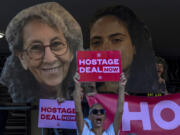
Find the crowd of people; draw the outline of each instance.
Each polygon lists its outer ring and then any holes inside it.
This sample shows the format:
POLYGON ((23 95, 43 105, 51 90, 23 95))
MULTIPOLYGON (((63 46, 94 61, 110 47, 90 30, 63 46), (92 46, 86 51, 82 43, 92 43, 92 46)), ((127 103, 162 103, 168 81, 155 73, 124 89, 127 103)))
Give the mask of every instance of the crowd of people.
MULTIPOLYGON (((163 59, 158 57, 156 59, 152 46, 152 41, 151 34, 147 26, 142 20, 138 18, 132 10, 125 6, 120 5, 104 8, 97 11, 91 21, 89 29, 90 37, 89 50, 96 51, 116 50, 121 52, 122 67, 123 71, 120 77, 120 82, 95 82, 79 83, 80 76, 76 71, 76 51, 83 50, 83 38, 80 26, 76 20, 72 17, 70 13, 59 4, 54 2, 47 2, 30 7, 19 12, 11 21, 7 27, 6 32, 6 36, 11 54, 7 59, 1 75, 0 81, 4 86, 8 87, 8 90, 14 103, 37 103, 40 98, 47 98, 56 99, 60 102, 70 99, 75 101, 76 116, 78 133, 80 135, 118 135, 122 119, 124 98, 124 94, 133 95, 151 93, 162 93, 162 95, 168 94, 166 87, 167 65, 163 59), (88 111, 89 116, 88 117, 91 122, 92 129, 84 119, 82 109, 81 102, 85 95, 92 96, 97 93, 114 93, 118 95, 117 107, 113 123, 103 132, 103 123, 106 117, 106 111, 101 104, 93 104, 88 111)), ((34 133, 38 134, 39 132, 34 133)))

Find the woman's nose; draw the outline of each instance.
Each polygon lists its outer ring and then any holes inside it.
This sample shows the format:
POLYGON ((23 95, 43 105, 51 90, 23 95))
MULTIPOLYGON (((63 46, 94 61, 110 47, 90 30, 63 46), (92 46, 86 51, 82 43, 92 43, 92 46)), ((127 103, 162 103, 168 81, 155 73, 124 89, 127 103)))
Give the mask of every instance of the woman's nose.
POLYGON ((44 55, 43 62, 48 62, 49 63, 55 61, 53 60, 57 60, 56 56, 55 55, 51 50, 50 47, 45 47, 45 48, 44 52, 45 50, 44 55))
POLYGON ((102 47, 102 51, 103 50, 105 51, 110 50, 111 42, 110 44, 109 40, 105 40, 103 43, 102 47))

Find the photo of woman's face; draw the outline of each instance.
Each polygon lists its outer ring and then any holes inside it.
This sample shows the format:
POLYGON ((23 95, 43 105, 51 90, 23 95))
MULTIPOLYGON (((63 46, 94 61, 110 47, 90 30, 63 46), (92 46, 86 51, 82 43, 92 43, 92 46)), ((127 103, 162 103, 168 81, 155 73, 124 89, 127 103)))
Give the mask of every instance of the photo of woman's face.
POLYGON ((27 23, 23 29, 23 47, 25 51, 22 53, 18 55, 22 65, 25 70, 30 70, 30 71, 38 82, 42 85, 49 86, 58 86, 64 79, 68 71, 70 63, 73 58, 73 56, 68 46, 65 38, 61 30, 60 29, 56 30, 55 28, 52 28, 48 25, 39 20, 34 20, 27 23), (43 53, 42 57, 39 58, 40 53, 43 53), (61 55, 57 55, 60 51, 61 55), (31 57, 30 55, 31 52, 31 57))
POLYGON ((116 17, 114 16, 104 16, 96 21, 91 28, 90 33, 90 46, 91 50, 119 50, 121 53, 121 57, 123 70, 127 69, 131 64, 135 53, 135 49, 131 41, 131 39, 129 33, 125 24, 116 17))

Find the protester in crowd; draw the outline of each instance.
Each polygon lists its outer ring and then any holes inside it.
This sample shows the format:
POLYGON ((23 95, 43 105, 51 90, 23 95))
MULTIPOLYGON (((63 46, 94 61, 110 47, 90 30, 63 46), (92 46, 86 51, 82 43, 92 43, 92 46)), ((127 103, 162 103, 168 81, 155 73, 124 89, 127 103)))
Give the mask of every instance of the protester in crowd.
POLYGON ((16 15, 11 21, 8 26, 6 30, 6 38, 8 42, 11 53, 6 62, 1 75, 0 82, 9 88, 9 92, 13 100, 13 102, 17 103, 32 102, 37 100, 40 98, 54 98, 58 97, 63 98, 69 98, 69 95, 67 91, 69 84, 73 82, 73 76, 76 69, 76 55, 76 51, 82 49, 83 43, 81 29, 79 25, 76 21, 62 6, 57 3, 53 2, 48 2, 46 3, 39 4, 23 10, 16 15))
MULTIPOLYGON (((126 74, 128 80, 126 86, 126 91, 131 94, 131 93, 135 94, 152 92, 156 92, 158 87, 157 76, 156 70, 154 53, 152 47, 152 42, 151 35, 148 28, 135 14, 132 10, 127 7, 120 5, 116 6, 108 7, 98 10, 95 14, 91 22, 90 27, 90 49, 99 51, 104 50, 118 50, 121 52, 121 56, 123 72, 126 74)), ((100 92, 111 93, 115 93, 118 87, 118 83, 114 82, 105 82, 103 83, 97 83, 97 91, 100 92)))
POLYGON ((162 95, 167 95, 168 93, 166 86, 167 74, 167 65, 166 61, 162 58, 160 57, 156 57, 156 64, 158 77, 159 87, 159 89, 162 95))
POLYGON ((122 72, 121 78, 119 84, 118 93, 117 91, 118 95, 117 107, 113 123, 109 126, 109 128, 104 131, 103 130, 103 124, 106 117, 106 112, 101 104, 95 104, 90 107, 89 114, 89 120, 90 120, 92 124, 92 128, 90 129, 86 122, 84 121, 83 116, 81 102, 81 93, 82 89, 81 85, 79 81, 80 77, 78 73, 74 76, 75 86, 75 90, 73 94, 74 99, 75 103, 76 117, 78 131, 79 135, 95 135, 93 134, 100 135, 104 134, 109 135, 117 135, 119 132, 121 122, 122 118, 123 111, 124 97, 124 88, 126 83, 126 79, 124 74, 122 72))

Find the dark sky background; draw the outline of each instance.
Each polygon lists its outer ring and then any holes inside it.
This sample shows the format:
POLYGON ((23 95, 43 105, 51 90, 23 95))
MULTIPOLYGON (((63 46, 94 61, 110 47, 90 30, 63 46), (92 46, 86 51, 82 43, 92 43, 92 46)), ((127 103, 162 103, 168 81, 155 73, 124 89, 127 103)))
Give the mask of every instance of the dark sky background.
MULTIPOLYGON (((133 10, 138 16, 144 20, 144 21, 149 27, 152 34, 153 42, 153 46, 156 54, 162 56, 167 57, 180 58, 180 4, 180 0, 172 0, 174 1, 166 0, 128 0, 54 0, 64 6, 77 20, 80 24, 82 28, 85 42, 87 38, 87 27, 90 19, 95 11, 100 8, 108 5, 121 4, 127 6, 133 10)), ((48 0, 1 0, 0 9, 0 32, 5 31, 5 30, 10 20, 20 11, 25 8, 38 3, 42 3, 48 0)), ((0 39, 0 53, 8 52, 7 44, 4 39, 0 39)), ((84 46, 86 47, 88 43, 86 41, 84 46)))

